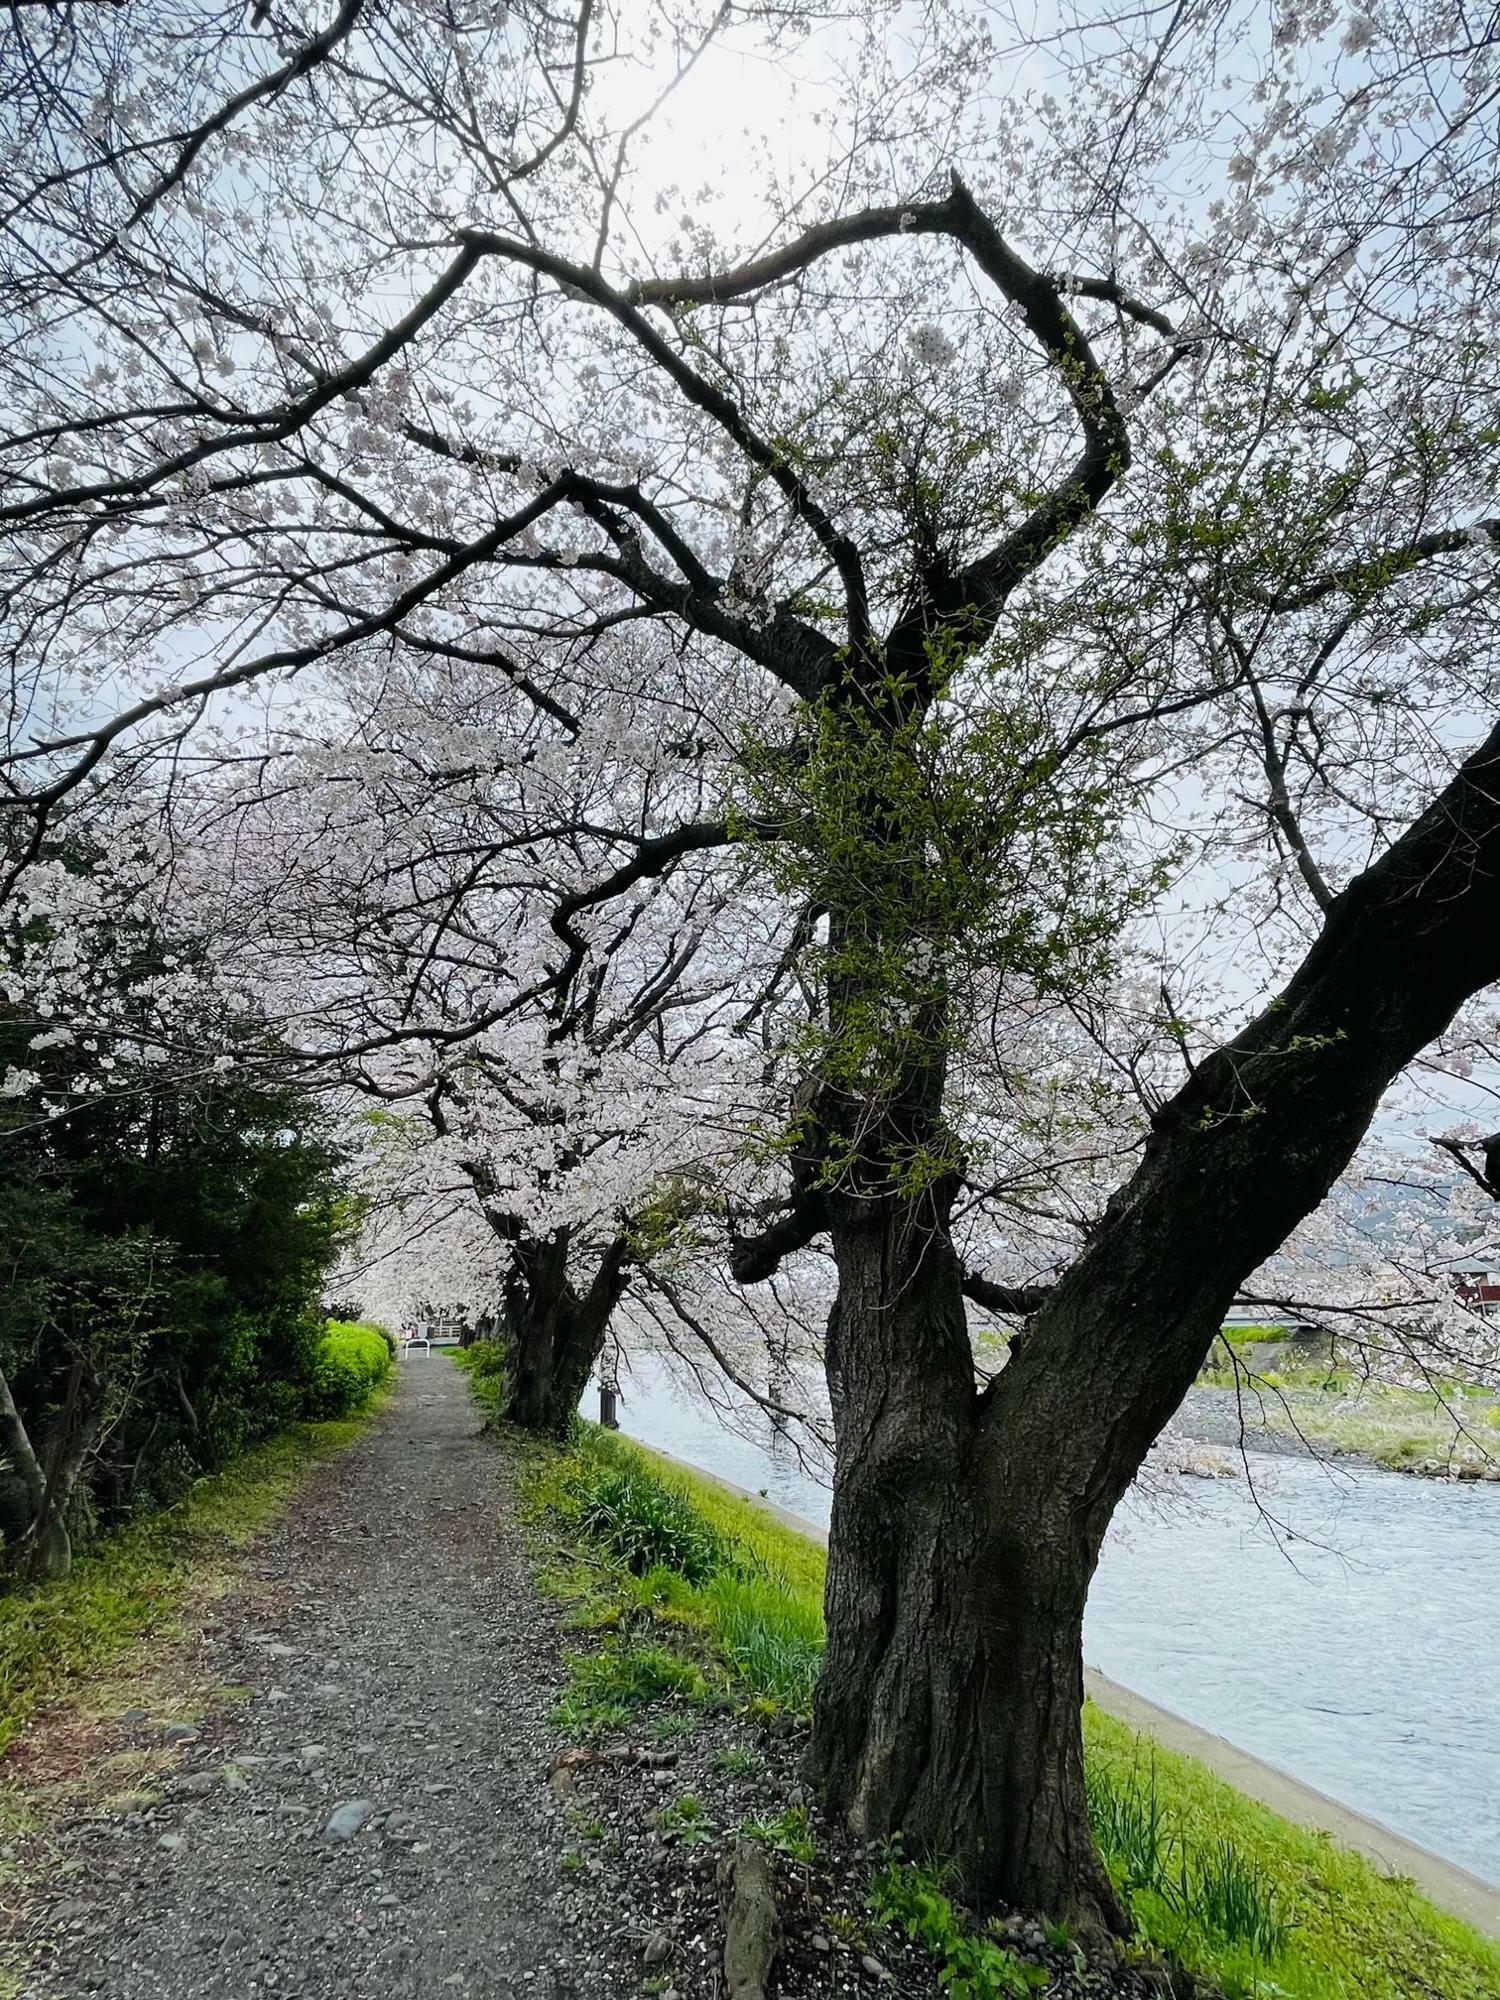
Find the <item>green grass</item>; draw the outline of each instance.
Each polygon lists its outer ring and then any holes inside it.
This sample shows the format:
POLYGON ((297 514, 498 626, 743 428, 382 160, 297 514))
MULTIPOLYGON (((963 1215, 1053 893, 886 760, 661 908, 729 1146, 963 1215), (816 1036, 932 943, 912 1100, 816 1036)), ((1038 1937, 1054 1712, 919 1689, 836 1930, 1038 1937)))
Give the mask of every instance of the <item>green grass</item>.
POLYGON ((118 1660, 133 1641, 169 1626, 174 1612, 190 1590, 210 1582, 228 1557, 276 1517, 300 1486, 311 1463, 352 1442, 364 1426, 365 1414, 323 1423, 293 1426, 217 1475, 202 1480, 176 1505, 97 1540, 76 1556, 69 1576, 61 1581, 8 1586, 0 1597, 0 1751, 38 1708, 62 1698, 118 1660))
POLYGON ((706 1845, 719 1830, 716 1823, 709 1818, 702 1802, 694 1793, 684 1793, 661 1809, 656 1816, 657 1831, 674 1834, 682 1845, 706 1845))
POLYGON ((552 1564, 550 1586, 574 1603, 582 1625, 628 1632, 640 1624, 669 1635, 748 1691, 762 1711, 807 1715, 822 1651, 822 1553, 769 1520, 763 1511, 707 1485, 665 1472, 658 1460, 630 1440, 588 1429, 571 1452, 539 1460, 526 1484, 529 1505, 564 1529, 573 1547, 592 1554, 594 1562, 552 1564))
POLYGON ((810 1602, 789 1589, 779 1576, 748 1569, 718 1574, 701 1592, 711 1630, 732 1673, 763 1700, 794 1714, 809 1714, 824 1644, 821 1602, 810 1602))
POLYGON ((762 1768, 761 1758, 752 1749, 741 1745, 732 1745, 716 1752, 711 1760, 714 1769, 728 1775, 751 1777, 758 1776, 762 1768))
POLYGON ((1463 1406, 1458 1396, 1440 1397, 1429 1391, 1370 1385, 1331 1393, 1299 1380, 1286 1380, 1264 1396, 1266 1423, 1282 1431, 1298 1430, 1312 1442, 1365 1457, 1392 1470, 1479 1474, 1500 1464, 1500 1439, 1494 1438, 1494 1405, 1463 1406))
MULTIPOLYGON (((1248 1800, 1191 1758, 1168 1752, 1087 1703, 1083 1717, 1092 1816, 1106 1863, 1133 1916, 1143 1949, 1169 1952, 1235 2000, 1493 2000, 1500 1991, 1500 1947, 1433 1907, 1405 1880, 1387 1877, 1361 1856, 1248 1800)), ((805 1714, 822 1638, 823 1549, 757 1506, 622 1439, 588 1431, 579 1446, 563 1455, 533 1455, 527 1483, 535 1508, 571 1538, 569 1555, 552 1573, 625 1658, 592 1670, 613 1699, 644 1682, 633 1646, 684 1647, 710 1683, 715 1664, 759 1704, 805 1714), (723 1544, 725 1565, 697 1585, 656 1568, 637 1578, 590 1547, 577 1528, 591 1484, 623 1467, 691 1506, 723 1544), (638 1620, 648 1621, 650 1637, 631 1633, 638 1620)), ((908 1888, 887 1882, 884 1918, 920 1935, 935 1924, 953 1996, 1017 1992, 1015 1960, 983 1932, 965 1935, 935 1876, 903 1866, 908 1888)))
POLYGON ((700 1665, 665 1644, 607 1637, 598 1652, 568 1655, 569 1685, 552 1712, 552 1721, 570 1734, 591 1737, 624 1726, 638 1710, 661 1700, 703 1702, 715 1691, 700 1665))
POLYGON ((476 1341, 466 1348, 448 1349, 450 1360, 468 1376, 471 1395, 487 1416, 496 1417, 502 1413, 506 1399, 507 1367, 504 1351, 499 1344, 486 1341, 476 1341))
POLYGON ((579 1491, 575 1526, 607 1557, 619 1562, 638 1578, 656 1569, 675 1573, 691 1584, 702 1584, 725 1568, 730 1556, 726 1543, 685 1498, 629 1462, 606 1466, 579 1491))
POLYGON ((1289 2000, 1489 2000, 1500 1992, 1500 1947, 1432 1906, 1404 1879, 1386 1877, 1360 1855, 1285 1819, 1239 1793, 1194 1759, 1164 1750, 1089 1704, 1084 1708, 1091 1809, 1110 1874, 1127 1897, 1140 1933, 1235 1996, 1285 1996, 1289 2000))
POLYGON ((1282 1886, 1224 1831, 1205 1836, 1165 1797, 1154 1758, 1127 1767, 1114 1765, 1095 1748, 1086 1770, 1091 1821, 1114 1885, 1131 1906, 1144 1937, 1195 1969, 1209 1971, 1229 1995, 1252 1995, 1281 1985, 1278 1976, 1294 1934, 1282 1886))

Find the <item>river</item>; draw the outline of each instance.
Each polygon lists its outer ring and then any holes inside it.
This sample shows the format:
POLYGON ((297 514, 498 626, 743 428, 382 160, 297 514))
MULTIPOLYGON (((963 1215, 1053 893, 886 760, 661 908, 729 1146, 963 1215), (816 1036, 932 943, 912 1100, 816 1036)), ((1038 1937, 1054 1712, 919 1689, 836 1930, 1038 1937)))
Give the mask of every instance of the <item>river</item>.
MULTIPOLYGON (((1251 1455, 1252 1480, 1181 1480, 1181 1498, 1164 1506, 1133 1492, 1108 1538, 1090 1596, 1085 1627, 1085 1657, 1108 1676, 1493 1883, 1500 1884, 1500 1487, 1431 1482, 1367 1469, 1333 1470, 1308 1459, 1251 1455)), ((827 1525, 831 1495, 780 1440, 757 1441, 724 1429, 702 1402, 679 1393, 660 1364, 641 1359, 622 1385, 621 1422, 626 1432, 827 1525)))

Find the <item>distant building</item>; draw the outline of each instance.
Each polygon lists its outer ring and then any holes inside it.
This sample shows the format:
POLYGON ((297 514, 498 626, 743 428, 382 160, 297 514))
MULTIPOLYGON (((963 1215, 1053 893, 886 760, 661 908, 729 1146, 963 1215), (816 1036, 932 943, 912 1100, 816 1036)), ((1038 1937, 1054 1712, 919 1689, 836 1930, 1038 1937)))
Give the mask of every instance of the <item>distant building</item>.
POLYGON ((1472 1267, 1455 1270, 1451 1275, 1455 1292, 1463 1303, 1478 1311, 1486 1318, 1500 1317, 1500 1284, 1487 1268, 1472 1267))

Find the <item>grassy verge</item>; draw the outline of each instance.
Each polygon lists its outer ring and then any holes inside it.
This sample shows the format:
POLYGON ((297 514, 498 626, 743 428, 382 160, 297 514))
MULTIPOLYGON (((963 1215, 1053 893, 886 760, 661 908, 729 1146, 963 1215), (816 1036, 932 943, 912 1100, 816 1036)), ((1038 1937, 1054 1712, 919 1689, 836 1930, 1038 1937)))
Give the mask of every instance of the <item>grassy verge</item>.
POLYGON ((1387 1877, 1363 1857, 1243 1796, 1194 1759, 1166 1751, 1088 1704, 1084 1714, 1091 1808, 1106 1859, 1142 1934, 1232 1994, 1291 1995, 1297 2000, 1479 2000, 1500 1992, 1500 1948, 1426 1901, 1406 1879, 1387 1877))
POLYGON ((98 1540, 76 1556, 70 1576, 58 1582, 11 1586, 0 1599, 0 1751, 39 1708, 56 1702, 109 1666, 136 1640, 164 1630, 187 1595, 210 1585, 229 1557, 275 1518, 300 1486, 312 1464, 354 1441, 379 1397, 358 1414, 323 1423, 294 1425, 215 1476, 202 1480, 176 1505, 98 1540))
POLYGON ((1384 1387, 1330 1392, 1296 1383, 1272 1383, 1259 1393, 1269 1426, 1289 1433, 1296 1431, 1316 1445, 1363 1457, 1388 1469, 1435 1477, 1500 1478, 1500 1409, 1489 1403, 1467 1405, 1456 1396, 1449 1405, 1429 1392, 1384 1387))
POLYGON ((524 1486, 529 1507, 564 1530, 565 1538, 544 1579, 573 1604, 572 1625, 599 1634, 599 1650, 570 1659, 571 1683, 558 1720, 585 1733, 619 1726, 633 1709, 665 1692, 683 1699, 707 1700, 736 1689, 761 1714, 808 1715, 822 1650, 822 1550, 785 1530, 756 1508, 706 1485, 699 1490, 662 1475, 647 1453, 625 1439, 590 1430, 576 1450, 539 1456, 524 1486))
MULTIPOLYGON (((1236 2000, 1487 2000, 1500 1991, 1500 1949, 1354 1854, 1246 1799, 1193 1760, 1161 1749, 1088 1705, 1084 1716, 1091 1810, 1106 1863, 1132 1913, 1143 1950, 1165 1952, 1236 2000)), ((571 1683, 555 1719, 585 1733, 619 1727, 647 1703, 733 1699, 766 1712, 807 1713, 821 1649, 822 1549, 746 1500, 663 1462, 632 1442, 591 1431, 570 1452, 534 1454, 522 1485, 530 1505, 553 1534, 548 1580, 573 1605, 571 1623, 595 1635, 592 1650, 571 1656, 571 1683)), ((958 1981, 993 1957, 991 1984, 971 1983, 974 1998, 1017 1990, 1007 1956, 982 1933, 964 1932, 935 1876, 903 1867, 878 1881, 879 1914, 933 1944, 958 1981)))
POLYGON ((497 1344, 485 1341, 478 1341, 466 1348, 449 1349, 450 1360, 468 1376, 470 1391, 479 1407, 492 1417, 500 1414, 504 1406, 507 1380, 503 1349, 497 1344))

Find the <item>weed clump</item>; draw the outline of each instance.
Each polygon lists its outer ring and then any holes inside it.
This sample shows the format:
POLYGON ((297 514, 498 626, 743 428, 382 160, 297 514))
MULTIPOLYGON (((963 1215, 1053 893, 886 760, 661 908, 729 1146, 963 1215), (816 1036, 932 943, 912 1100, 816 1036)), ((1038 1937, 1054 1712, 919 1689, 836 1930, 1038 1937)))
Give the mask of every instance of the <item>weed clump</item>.
POLYGON ((654 1570, 672 1571, 696 1586, 724 1571, 731 1558, 727 1544, 695 1511, 685 1497, 629 1466, 603 1467, 579 1490, 576 1525, 604 1554, 638 1577, 654 1570))
POLYGON ((1225 1834, 1197 1842, 1160 1796, 1154 1765, 1122 1771, 1096 1761, 1086 1767, 1086 1781, 1091 1822, 1110 1876, 1157 1941, 1188 1957, 1195 1948, 1228 1970, 1227 1987, 1255 1995, 1286 1954, 1293 1930, 1275 1886, 1225 1834))
POLYGON ((737 1677, 760 1699, 793 1714, 809 1714, 824 1647, 822 1608, 790 1594, 783 1584, 761 1572, 724 1570, 713 1577, 702 1595, 726 1660, 737 1677))
POLYGON ((700 1703, 710 1698, 714 1689, 699 1665, 667 1646, 646 1641, 610 1637, 597 1653, 568 1655, 569 1686, 552 1711, 552 1722, 571 1734, 594 1738, 626 1724, 639 1710, 662 1699, 700 1703))
POLYGON ((1048 1972, 1023 1960, 995 1937, 970 1929, 956 1911, 936 1872, 892 1858, 872 1881, 870 1906, 877 1921, 901 1930, 927 1948, 938 1962, 938 1983, 953 2000, 1023 2000, 1048 1983, 1048 1972))

